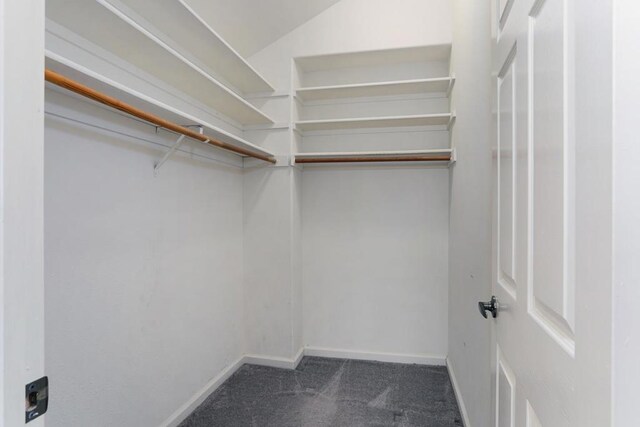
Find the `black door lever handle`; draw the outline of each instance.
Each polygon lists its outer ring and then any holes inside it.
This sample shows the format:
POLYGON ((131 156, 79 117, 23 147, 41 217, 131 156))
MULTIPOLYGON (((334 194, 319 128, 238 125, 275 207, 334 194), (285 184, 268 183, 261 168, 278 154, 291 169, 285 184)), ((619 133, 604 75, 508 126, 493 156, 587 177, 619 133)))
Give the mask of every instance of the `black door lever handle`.
POLYGON ((485 318, 487 318, 487 311, 491 312, 493 318, 496 318, 498 314, 499 304, 495 296, 493 296, 489 302, 478 302, 478 307, 481 315, 485 318))

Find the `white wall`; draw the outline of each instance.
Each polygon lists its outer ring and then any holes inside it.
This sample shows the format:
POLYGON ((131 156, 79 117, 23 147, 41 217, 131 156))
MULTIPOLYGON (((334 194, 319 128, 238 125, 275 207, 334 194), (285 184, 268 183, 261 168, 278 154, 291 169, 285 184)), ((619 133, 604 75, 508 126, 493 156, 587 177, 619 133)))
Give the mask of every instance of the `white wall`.
POLYGON ((247 351, 251 356, 285 359, 285 366, 292 366, 294 358, 301 349, 302 335, 300 251, 300 173, 288 166, 288 156, 291 151, 292 132, 288 127, 290 112, 290 97, 254 99, 254 103, 278 123, 286 123, 286 127, 268 130, 247 130, 244 134, 246 138, 275 153, 287 155, 286 160, 275 167, 265 166, 264 162, 246 160, 243 186, 244 202, 244 278, 247 351))
POLYGON ((412 355, 443 360, 447 353, 448 219, 448 170, 441 168, 377 166, 369 167, 304 168, 303 177, 303 251, 304 339, 306 345, 329 349, 412 355))
POLYGON ((457 151, 457 162, 451 170, 451 201, 449 261, 449 363, 454 372, 467 412, 468 417, 473 427, 489 426, 491 399, 490 356, 490 322, 480 317, 477 308, 477 301, 490 299, 491 293, 491 153, 490 147, 491 103, 490 73, 491 57, 490 2, 473 0, 454 0, 453 5, 453 46, 451 67, 456 76, 456 82, 452 96, 452 108, 456 111, 457 119, 452 134, 452 143, 457 151))
POLYGON ((358 51, 388 49, 402 47, 437 44, 446 44, 451 42, 451 8, 449 0, 342 0, 248 59, 278 89, 289 89, 290 59, 294 57, 358 51))
POLYGON ((243 191, 244 195, 244 277, 247 350, 249 354, 289 359, 301 348, 294 341, 294 330, 301 322, 301 318, 295 315, 300 306, 294 302, 294 295, 300 284, 293 274, 294 260, 292 195, 294 178, 292 168, 259 168, 245 170, 243 191))
POLYGON ((640 147, 638 143, 637 122, 639 114, 640 85, 638 78, 640 71, 640 40, 638 36, 637 23, 640 19, 640 5, 634 0, 614 0, 614 62, 613 66, 614 86, 614 186, 613 190, 614 210, 614 249, 613 364, 613 425, 617 427, 630 427, 637 424, 639 399, 637 385, 640 381, 640 366, 637 361, 640 354, 640 340, 638 334, 640 322, 640 286, 640 266, 638 262, 640 251, 640 224, 637 219, 640 208, 640 198, 638 194, 640 147))
POLYGON ((231 45, 243 56, 249 56, 263 48, 340 0, 272 0, 266 1, 244 0, 235 0, 231 3, 227 0, 187 0, 188 4, 231 45), (248 27, 252 31, 247 31, 248 27))
MULTIPOLYGON (((442 169, 370 167, 356 168, 343 166, 335 168, 306 168, 301 172, 302 192, 295 176, 275 190, 269 186, 275 181, 262 178, 265 184, 260 191, 285 191, 292 197, 291 210, 295 228, 295 213, 301 208, 302 237, 290 232, 292 253, 296 254, 296 245, 302 245, 302 289, 294 285, 289 289, 276 280, 262 280, 259 292, 274 300, 274 294, 282 295, 292 304, 294 315, 303 317, 303 344, 307 346, 350 351, 362 351, 444 357, 446 353, 447 308, 447 282, 448 172, 442 169), (303 301, 302 308, 296 307, 296 301, 303 301)), ((343 0, 248 59, 259 70, 279 89, 288 91, 291 86, 291 62, 294 57, 312 55, 451 43, 450 6, 448 0, 343 0)), ((300 150, 308 151, 306 144, 319 149, 336 150, 348 148, 339 142, 349 140, 350 148, 368 149, 363 140, 373 144, 369 149, 381 149, 385 139, 388 148, 425 148, 448 143, 442 132, 423 132, 390 134, 328 135, 304 138, 300 150), (399 146, 387 144, 392 138, 399 146)), ((284 269, 289 263, 278 243, 261 242, 260 254, 284 269)), ((265 330, 269 324, 284 324, 283 317, 290 311, 270 312, 264 308, 257 331, 265 330)), ((274 218, 272 222, 262 221, 261 227, 286 228, 274 218)), ((245 180, 245 192, 255 192, 255 185, 249 188, 245 180)), ((244 247, 248 253, 253 250, 247 242, 244 247)), ((273 200, 276 196, 265 195, 265 200, 273 200)), ((292 336, 300 335, 301 331, 292 330, 292 336)), ((327 106, 333 115, 337 107, 327 106)), ((248 275, 255 268, 251 260, 248 275)), ((267 213, 253 216, 263 218, 267 213)), ((250 304, 259 306, 259 300, 250 304)))
POLYGON ((193 154, 180 153, 172 157, 154 178, 153 165, 163 154, 164 148, 153 143, 169 144, 176 138, 154 133, 154 128, 71 96, 47 90, 45 190, 46 368, 53 389, 47 426, 158 426, 224 369, 236 361, 244 352, 242 283, 243 231, 242 169, 238 157, 189 143, 184 148, 193 154), (93 124, 89 126, 55 116, 60 115, 93 124), (217 157, 217 162, 200 156, 217 157))

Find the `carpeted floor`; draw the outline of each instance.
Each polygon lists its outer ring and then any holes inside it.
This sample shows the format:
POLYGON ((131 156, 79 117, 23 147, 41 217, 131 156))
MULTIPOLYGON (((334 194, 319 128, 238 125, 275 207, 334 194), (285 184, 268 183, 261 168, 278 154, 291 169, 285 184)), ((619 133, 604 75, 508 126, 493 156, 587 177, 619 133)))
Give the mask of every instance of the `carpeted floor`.
POLYGON ((179 427, 237 426, 310 427, 333 426, 463 426, 446 367, 400 364, 312 357, 304 357, 296 370, 287 370, 246 364, 222 385, 182 423, 179 427))

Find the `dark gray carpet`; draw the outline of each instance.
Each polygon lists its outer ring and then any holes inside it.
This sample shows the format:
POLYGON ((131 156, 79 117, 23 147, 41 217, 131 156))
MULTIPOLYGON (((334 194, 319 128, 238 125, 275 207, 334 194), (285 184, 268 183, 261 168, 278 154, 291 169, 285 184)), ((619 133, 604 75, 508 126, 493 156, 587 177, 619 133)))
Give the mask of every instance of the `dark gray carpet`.
POLYGON ((304 357, 296 370, 289 370, 250 365, 245 365, 217 389, 179 427, 231 426, 272 427, 331 426, 432 426, 436 427, 463 426, 446 367, 413 365, 312 357, 304 357))

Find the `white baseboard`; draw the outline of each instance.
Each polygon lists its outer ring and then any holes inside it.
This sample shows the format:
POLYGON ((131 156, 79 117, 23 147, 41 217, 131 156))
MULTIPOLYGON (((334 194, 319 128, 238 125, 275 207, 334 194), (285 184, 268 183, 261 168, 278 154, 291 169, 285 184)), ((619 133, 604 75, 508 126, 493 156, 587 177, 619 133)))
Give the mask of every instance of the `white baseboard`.
POLYGON ((385 353, 362 351, 323 348, 319 347, 305 347, 304 354, 307 356, 364 360, 397 363, 444 366, 446 363, 446 357, 438 355, 418 354, 407 354, 385 353))
POLYGON ((256 365, 272 367, 284 369, 295 369, 298 365, 304 354, 304 349, 301 349, 295 357, 291 359, 282 357, 260 355, 254 354, 246 354, 244 357, 244 361, 243 363, 256 365))
POLYGON ((301 361, 305 354, 305 348, 303 347, 301 347, 298 352, 295 358, 294 359, 294 363, 292 369, 296 369, 301 361))
POLYGON ((244 364, 244 356, 242 356, 238 359, 210 381, 184 404, 179 408, 164 422, 159 427, 177 427, 185 419, 212 393, 244 364))
POLYGON ((446 359, 446 364, 453 387, 455 395, 462 418, 463 424, 464 427, 471 427, 468 415, 456 377, 453 365, 451 360, 448 356, 446 359))
POLYGON ((190 399, 173 413, 160 427, 176 427, 185 419, 211 394, 240 368, 245 364, 250 364, 287 369, 295 369, 303 358, 304 354, 304 348, 301 348, 296 356, 292 359, 250 354, 243 355, 209 382, 190 399))

